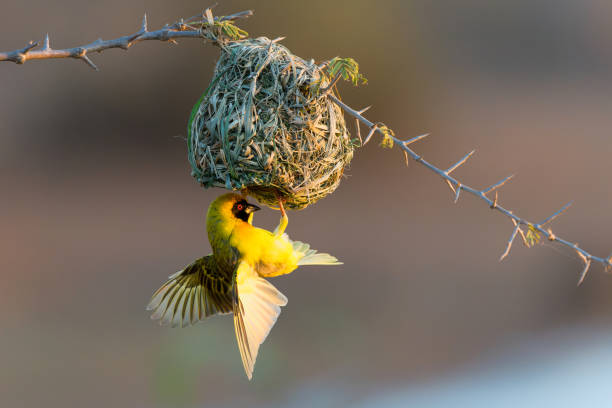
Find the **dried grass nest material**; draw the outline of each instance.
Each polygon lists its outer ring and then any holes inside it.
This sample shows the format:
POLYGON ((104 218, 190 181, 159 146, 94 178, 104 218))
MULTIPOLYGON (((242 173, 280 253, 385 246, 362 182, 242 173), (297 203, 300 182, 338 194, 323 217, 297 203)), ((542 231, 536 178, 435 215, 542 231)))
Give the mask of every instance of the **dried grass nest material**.
POLYGON ((341 109, 319 92, 329 84, 330 79, 314 61, 306 61, 294 55, 285 47, 265 37, 231 42, 221 45, 222 52, 216 66, 211 84, 193 109, 188 128, 188 153, 193 175, 204 187, 222 187, 232 190, 243 190, 268 206, 277 206, 279 197, 285 199, 285 207, 292 209, 302 209, 331 193, 338 187, 345 168, 352 158, 355 144, 350 138, 341 109))

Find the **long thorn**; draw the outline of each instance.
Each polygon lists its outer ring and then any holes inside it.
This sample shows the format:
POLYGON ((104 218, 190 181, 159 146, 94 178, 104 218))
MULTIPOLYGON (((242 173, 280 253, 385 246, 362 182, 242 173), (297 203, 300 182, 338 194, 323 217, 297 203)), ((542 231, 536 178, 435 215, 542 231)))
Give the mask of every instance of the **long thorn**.
POLYGON ((591 260, 590 258, 586 258, 584 268, 580 276, 577 286, 580 286, 583 282, 587 274, 591 264, 591 260))
POLYGON ((518 232, 519 228, 520 225, 517 224, 514 229, 509 240, 508 241, 507 246, 504 252, 501 256, 499 260, 500 262, 505 258, 506 258, 510 251, 513 242, 518 232))
POLYGON ((450 174, 452 172, 460 166, 464 164, 475 152, 475 150, 473 150, 466 155, 460 160, 445 171, 446 174, 450 174))
POLYGON ((570 202, 566 204, 558 211, 544 220, 543 222, 538 225, 543 226, 552 221, 566 211, 573 203, 573 201, 570 201, 570 202))
POLYGON ((99 71, 99 69, 93 62, 86 54, 84 54, 79 57, 81 59, 88 65, 96 71, 99 71))
POLYGON ((456 190, 456 194, 455 196, 454 203, 457 203, 460 195, 460 191, 461 193, 462 188, 461 184, 459 184, 456 190))
POLYGON ((496 190, 501 187, 508 181, 512 179, 512 178, 516 175, 512 174, 499 182, 482 191, 483 194, 485 195, 492 191, 496 190))
POLYGON ((402 141, 403 146, 407 146, 424 138, 430 135, 428 132, 427 134, 423 134, 410 139, 406 141, 402 141))
POLYGON ((147 14, 145 13, 143 17, 141 28, 141 32, 146 33, 148 29, 147 14))
POLYGON ((42 50, 45 51, 50 50, 50 43, 49 34, 47 33, 45 37, 43 46, 42 50))
MULTIPOLYGON (((495 197, 492 204, 490 206, 491 209, 496 209, 498 205, 498 193, 496 190, 495 195, 495 197)), ((511 220, 515 221, 514 219, 511 220)))
POLYGON ((371 127, 370 131, 367 136, 363 143, 363 145, 366 145, 369 141, 373 135, 377 130, 379 125, 375 124, 371 127))
POLYGON ((455 188, 450 181, 451 180, 445 179, 446 182, 449 187, 454 194, 456 194, 456 190, 455 188))
POLYGON ((360 124, 359 120, 355 119, 355 127, 357 136, 360 141, 360 143, 363 147, 363 140, 361 136, 360 128, 360 124))

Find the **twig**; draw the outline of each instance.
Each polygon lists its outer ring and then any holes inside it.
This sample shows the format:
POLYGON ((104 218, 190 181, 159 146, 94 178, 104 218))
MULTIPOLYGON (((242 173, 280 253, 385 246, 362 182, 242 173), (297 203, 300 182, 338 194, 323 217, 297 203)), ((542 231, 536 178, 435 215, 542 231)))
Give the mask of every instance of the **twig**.
POLYGON ((330 99, 348 114, 358 120, 369 128, 371 133, 366 140, 370 138, 376 132, 386 137, 391 137, 395 143, 399 145, 402 150, 414 160, 440 176, 449 186, 455 195, 455 203, 458 199, 461 191, 467 192, 482 200, 492 209, 497 211, 513 221, 514 228, 505 250, 499 260, 503 260, 509 253, 513 242, 519 232, 525 245, 530 246, 521 226, 526 226, 531 230, 536 231, 551 241, 559 243, 576 251, 583 261, 584 265, 578 284, 582 283, 593 261, 602 264, 607 270, 612 267, 612 255, 607 258, 598 257, 581 248, 576 244, 555 235, 549 227, 544 227, 564 212, 572 203, 567 204, 562 208, 539 224, 530 222, 516 215, 511 211, 499 205, 498 200, 497 190, 513 177, 513 174, 485 189, 476 189, 457 180, 450 173, 465 163, 473 153, 472 151, 447 170, 443 170, 428 162, 409 147, 410 144, 425 137, 421 136, 405 141, 401 140, 386 132, 382 131, 380 123, 376 124, 363 117, 359 111, 351 108, 332 94, 326 94, 330 99), (486 196, 494 190, 496 194, 494 200, 486 196))
MULTIPOLYGON (((43 59, 69 58, 80 59, 97 71, 97 67, 87 55, 93 52, 101 52, 107 49, 118 48, 126 50, 134 44, 139 42, 153 40, 175 43, 177 38, 202 38, 204 29, 211 27, 211 22, 205 12, 200 15, 194 16, 186 21, 181 21, 154 31, 148 31, 146 13, 143 19, 140 30, 133 34, 106 41, 99 39, 87 45, 64 49, 51 49, 49 35, 46 35, 43 47, 38 50, 32 50, 40 44, 34 41, 20 49, 8 52, 0 52, 0 61, 7 61, 22 64, 30 60, 43 59)), ((250 9, 232 15, 213 18, 213 22, 231 21, 240 18, 246 18, 254 14, 250 9)))

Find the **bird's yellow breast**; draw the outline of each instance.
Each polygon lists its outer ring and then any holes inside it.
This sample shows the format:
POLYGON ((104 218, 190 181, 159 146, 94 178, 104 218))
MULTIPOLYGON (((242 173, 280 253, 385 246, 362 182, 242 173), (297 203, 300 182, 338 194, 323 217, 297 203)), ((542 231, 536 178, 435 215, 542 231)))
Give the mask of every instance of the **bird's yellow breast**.
POLYGON ((289 273, 297 268, 297 263, 298 259, 290 242, 283 236, 277 236, 266 230, 254 227, 247 223, 243 222, 236 224, 231 235, 230 244, 238 250, 244 260, 250 264, 261 276, 268 277, 281 275, 289 273))

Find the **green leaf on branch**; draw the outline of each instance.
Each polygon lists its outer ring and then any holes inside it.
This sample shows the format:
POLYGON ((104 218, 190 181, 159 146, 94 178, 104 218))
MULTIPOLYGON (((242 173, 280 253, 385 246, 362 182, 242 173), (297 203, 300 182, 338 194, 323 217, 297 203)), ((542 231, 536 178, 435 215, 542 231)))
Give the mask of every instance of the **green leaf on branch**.
POLYGON ((367 80, 359 71, 359 64, 352 58, 345 58, 335 57, 327 64, 327 72, 330 77, 335 78, 336 75, 340 74, 341 78, 350 82, 356 86, 360 84, 366 84, 367 80))
POLYGON ((232 21, 227 20, 225 21, 215 21, 214 26, 218 28, 223 35, 233 40, 240 40, 248 37, 248 32, 234 25, 232 21))

